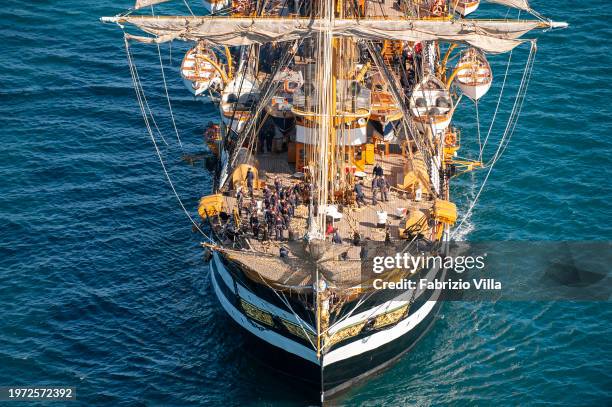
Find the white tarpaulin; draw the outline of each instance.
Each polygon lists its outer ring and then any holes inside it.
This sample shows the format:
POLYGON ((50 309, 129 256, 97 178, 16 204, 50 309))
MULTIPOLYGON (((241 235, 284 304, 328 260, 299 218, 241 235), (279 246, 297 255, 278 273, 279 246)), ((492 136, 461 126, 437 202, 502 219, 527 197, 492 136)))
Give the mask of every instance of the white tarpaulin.
POLYGON ((443 21, 398 19, 374 20, 336 19, 331 22, 319 19, 289 18, 266 18, 202 17, 127 16, 123 17, 104 18, 103 21, 132 24, 147 33, 158 37, 152 38, 131 36, 133 39, 145 42, 164 42, 176 39, 199 41, 204 39, 212 44, 234 46, 289 41, 311 36, 329 29, 335 37, 351 37, 370 40, 391 39, 416 42, 436 40, 465 43, 489 53, 507 52, 523 42, 517 38, 536 28, 546 28, 550 26, 540 21, 477 20, 443 21))
POLYGON ((531 10, 527 0, 486 0, 490 3, 500 4, 503 5, 527 11, 531 10))
POLYGON ((139 9, 147 6, 154 5, 160 3, 170 1, 168 0, 136 0, 135 6, 134 7, 135 9, 139 9))

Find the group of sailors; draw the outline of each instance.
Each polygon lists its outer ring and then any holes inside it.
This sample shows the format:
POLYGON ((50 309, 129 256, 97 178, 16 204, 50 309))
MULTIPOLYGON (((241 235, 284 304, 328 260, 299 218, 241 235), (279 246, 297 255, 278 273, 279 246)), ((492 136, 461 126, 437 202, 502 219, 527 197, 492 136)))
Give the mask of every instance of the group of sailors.
POLYGON ((272 238, 272 236, 279 241, 284 240, 284 231, 287 230, 290 240, 292 232, 290 226, 292 218, 295 216, 295 208, 302 203, 303 199, 304 193, 308 193, 308 188, 305 184, 301 183, 290 186, 283 186, 281 180, 277 177, 272 188, 265 186, 262 191, 262 200, 258 202, 253 195, 252 182, 250 184, 247 172, 247 186, 250 200, 245 206, 245 195, 243 188, 239 187, 236 192, 237 208, 239 217, 243 219, 243 212, 246 211, 246 219, 248 219, 248 227, 255 238, 265 240, 272 238))
MULTIPOLYGON (((389 195, 390 186, 384 175, 384 170, 381 165, 377 163, 373 169, 373 177, 371 186, 372 194, 372 205, 376 205, 378 203, 377 196, 380 192, 380 201, 389 202, 388 194, 389 195)), ((354 191, 356 195, 356 204, 360 207, 363 205, 367 205, 365 198, 364 185, 364 181, 360 181, 354 186, 354 191)))
MULTIPOLYGON (((279 176, 275 178, 272 186, 264 186, 262 193, 262 198, 259 202, 254 196, 255 178, 253 171, 249 168, 245 178, 246 190, 241 186, 237 188, 235 197, 237 201, 236 209, 242 225, 239 229, 243 232, 251 231, 253 238, 265 241, 273 238, 278 241, 285 240, 285 231, 287 231, 289 240, 292 240, 291 220, 295 215, 296 208, 303 203, 307 204, 312 201, 313 193, 312 184, 303 181, 289 186, 283 186, 279 176)), ((389 201, 388 195, 390 187, 384 175, 384 170, 378 162, 373 168, 372 177, 372 206, 378 203, 377 197, 380 193, 380 201, 389 201)), ((366 204, 364 181, 362 180, 355 185, 354 190, 358 207, 366 204)), ((333 228, 326 230, 326 235, 330 236, 333 243, 342 244, 342 239, 337 229, 333 228)))

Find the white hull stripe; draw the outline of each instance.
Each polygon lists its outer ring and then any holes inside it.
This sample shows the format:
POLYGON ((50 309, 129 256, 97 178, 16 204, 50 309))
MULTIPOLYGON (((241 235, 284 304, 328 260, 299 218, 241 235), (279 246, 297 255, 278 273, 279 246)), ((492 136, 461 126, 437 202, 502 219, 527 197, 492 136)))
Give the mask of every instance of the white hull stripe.
POLYGON ((432 296, 432 299, 423 304, 416 312, 393 327, 373 334, 369 336, 353 342, 334 350, 323 356, 323 366, 327 366, 339 361, 353 357, 372 350, 388 343, 404 335, 414 328, 427 317, 427 316, 433 309, 442 290, 436 290, 432 296))
POLYGON ((315 351, 304 346, 277 333, 268 329, 261 325, 249 319, 231 304, 226 298, 218 285, 215 275, 215 273, 211 273, 213 286, 216 294, 222 306, 225 310, 239 325, 259 338, 272 345, 280 348, 288 352, 298 356, 319 366, 319 362, 315 351))
MULTIPOLYGON (((381 304, 374 308, 371 308, 347 318, 333 325, 329 329, 329 334, 332 335, 342 329, 356 324, 401 307, 407 304, 413 296, 413 290, 405 291, 391 300, 381 304)), ((429 271, 425 277, 428 281, 432 281, 439 269, 438 268, 434 268, 429 271)), ((414 300, 426 293, 426 289, 417 289, 417 292, 414 296, 414 300)))
POLYGON ((315 330, 308 324, 304 321, 299 321, 294 314, 288 312, 262 299, 254 294, 249 290, 238 284, 234 287, 233 279, 227 271, 218 253, 214 252, 213 254, 217 272, 221 277, 228 288, 233 293, 237 287, 238 296, 254 306, 295 324, 299 326, 302 325, 304 329, 316 335, 315 330))

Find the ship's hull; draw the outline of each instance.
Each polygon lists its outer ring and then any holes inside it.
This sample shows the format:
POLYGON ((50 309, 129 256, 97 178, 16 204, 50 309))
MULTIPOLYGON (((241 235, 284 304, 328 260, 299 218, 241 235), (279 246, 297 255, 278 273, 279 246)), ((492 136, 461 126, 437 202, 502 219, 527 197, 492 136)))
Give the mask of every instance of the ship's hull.
MULTIPOLYGON (((315 341, 313 324, 307 324, 305 316, 301 321, 303 332, 278 329, 281 319, 299 323, 282 303, 275 301, 276 295, 271 291, 262 296, 241 283, 246 280, 236 277, 229 268, 234 267, 215 252, 210 263, 213 289, 221 305, 231 318, 247 332, 252 346, 257 347, 256 354, 263 357, 263 362, 288 374, 309 383, 313 396, 325 400, 389 366, 415 345, 431 327, 441 303, 439 299, 440 291, 422 290, 416 298, 402 294, 392 299, 402 298, 407 301, 413 301, 406 316, 397 323, 385 328, 362 332, 350 339, 334 345, 324 355, 317 355, 314 345, 315 341), (266 321, 264 314, 272 314, 275 322, 266 321)), ((444 278, 445 270, 429 270, 427 277, 444 278)), ((352 318, 371 315, 373 308, 363 310, 352 318)), ((387 308, 388 301, 375 307, 387 308)), ((309 311, 296 309, 298 315, 309 311)))

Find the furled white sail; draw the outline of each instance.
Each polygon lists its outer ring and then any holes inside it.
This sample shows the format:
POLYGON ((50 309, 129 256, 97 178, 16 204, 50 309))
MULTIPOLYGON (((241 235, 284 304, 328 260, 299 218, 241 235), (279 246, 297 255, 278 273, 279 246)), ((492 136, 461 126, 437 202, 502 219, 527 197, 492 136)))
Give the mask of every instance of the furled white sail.
POLYGON ((168 0, 136 0, 135 6, 134 7, 135 9, 139 9, 147 6, 154 5, 160 3, 170 1, 168 0))
POLYGON ((391 39, 409 41, 429 41, 436 40, 465 43, 489 53, 507 52, 521 43, 520 37, 536 28, 548 28, 554 24, 535 20, 527 21, 487 20, 452 20, 446 21, 401 19, 377 20, 336 19, 331 22, 317 19, 291 18, 260 18, 204 17, 126 16, 120 17, 106 18, 102 21, 132 24, 145 32, 157 36, 153 38, 132 36, 133 39, 145 42, 164 42, 176 39, 197 41, 205 40, 213 44, 233 46, 289 41, 307 37, 329 30, 337 37, 353 37, 371 40, 391 39))
POLYGON ((527 11, 531 10, 527 0, 486 0, 490 3, 500 4, 503 5, 527 11))

